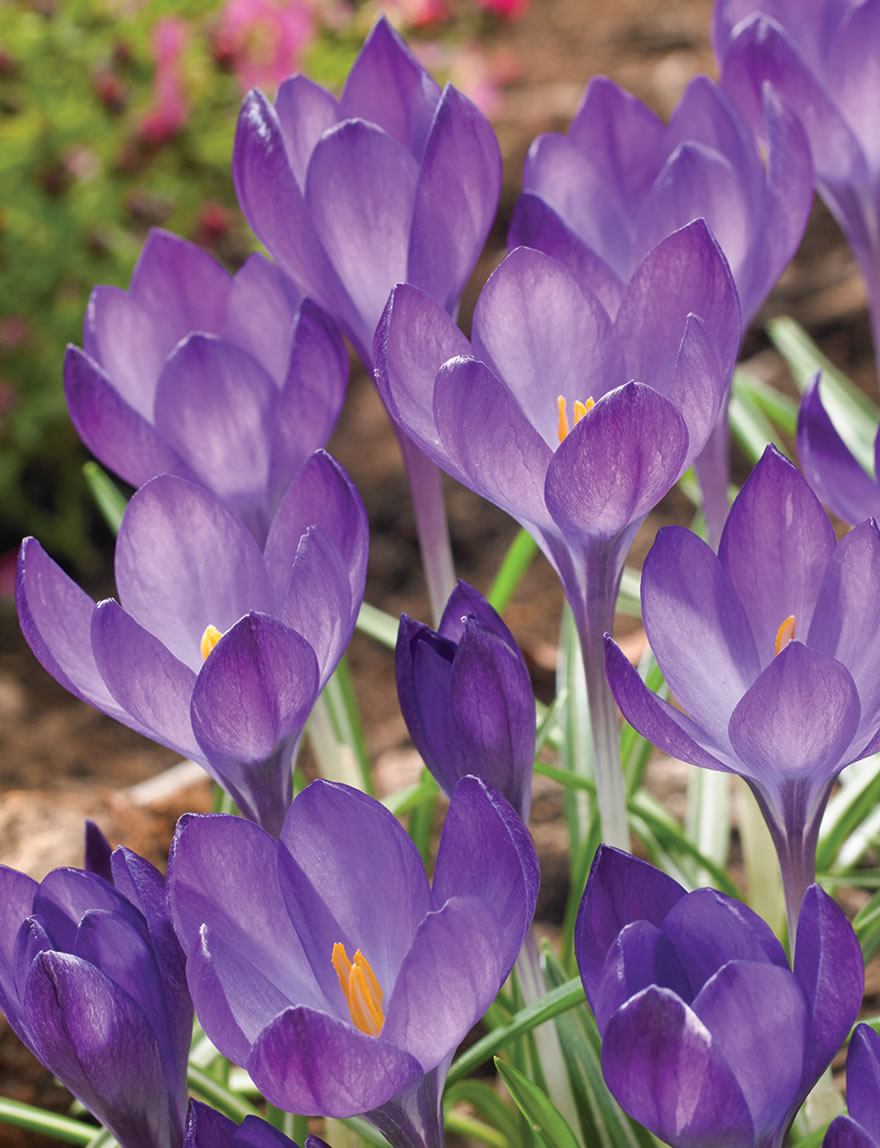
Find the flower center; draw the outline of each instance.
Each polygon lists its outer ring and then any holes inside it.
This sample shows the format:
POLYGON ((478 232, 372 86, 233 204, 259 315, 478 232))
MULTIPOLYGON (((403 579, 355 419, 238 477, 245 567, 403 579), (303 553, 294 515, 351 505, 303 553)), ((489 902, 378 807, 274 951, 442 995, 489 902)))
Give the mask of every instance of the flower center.
POLYGON ((368 1035, 376 1036, 381 1032, 385 1019, 381 1004, 383 997, 382 990, 368 962, 359 949, 355 951, 353 960, 349 960, 344 945, 338 941, 333 948, 331 960, 355 1026, 368 1035))
POLYGON ((797 621, 795 615, 790 615, 781 623, 776 633, 775 646, 775 654, 777 655, 794 639, 795 635, 797 621))
POLYGON ((206 660, 217 644, 222 636, 222 632, 210 623, 205 629, 201 638, 200 645, 200 651, 204 661, 206 660))
MULTIPOLYGON (((560 443, 565 439, 571 429, 566 412, 567 403, 565 397, 561 395, 557 399, 559 417, 558 434, 560 443)), ((578 423, 596 403, 590 396, 585 402, 575 401, 574 406, 574 426, 578 423)))

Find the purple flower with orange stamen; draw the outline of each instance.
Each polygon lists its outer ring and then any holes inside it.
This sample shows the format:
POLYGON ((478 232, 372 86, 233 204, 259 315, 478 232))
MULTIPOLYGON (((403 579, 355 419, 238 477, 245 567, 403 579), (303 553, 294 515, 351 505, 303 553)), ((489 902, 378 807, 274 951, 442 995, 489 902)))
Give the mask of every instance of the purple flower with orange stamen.
POLYGON ((448 812, 430 885, 418 852, 402 826, 379 802, 347 786, 316 780, 293 801, 277 841, 246 820, 218 815, 185 816, 178 825, 169 866, 169 901, 176 931, 187 955, 187 974, 199 1020, 217 1049, 247 1070, 265 1097, 286 1111, 342 1117, 363 1113, 399 1148, 440 1148, 443 1142, 440 1102, 445 1076, 455 1048, 491 1003, 514 963, 534 911, 538 882, 537 858, 525 825, 505 800, 478 779, 467 776, 456 787, 448 812))
POLYGON ((868 1024, 858 1024, 855 1029, 847 1052, 846 1075, 846 1094, 848 1114, 837 1117, 830 1126, 823 1141, 823 1148, 877 1148, 880 1143, 880 1037, 868 1024))
POLYGON ((233 278, 200 248, 172 234, 154 229, 145 244, 127 291, 100 285, 93 290, 84 322, 83 349, 68 347, 64 370, 65 390, 72 420, 83 441, 100 461, 137 488, 159 473, 173 473, 207 487, 244 520, 262 546, 275 510, 297 470, 313 452, 327 444, 345 395, 348 366, 343 340, 332 323, 311 301, 302 299, 290 279, 260 255, 252 255, 233 278))
POLYGON ((880 749, 880 535, 874 522, 867 520, 838 542, 829 519, 800 473, 774 448, 769 446, 733 504, 717 556, 695 535, 681 527, 662 528, 645 562, 642 577, 642 612, 648 640, 681 711, 650 692, 617 646, 608 638, 607 666, 610 685, 626 718, 659 748, 701 767, 740 773, 754 793, 773 837, 781 865, 792 937, 804 891, 814 878, 816 841, 821 819, 837 774, 847 765, 880 749))
POLYGON ((23 634, 42 665, 69 691, 125 724, 203 764, 248 815, 277 833, 291 798, 291 775, 299 739, 317 695, 332 673, 351 636, 363 594, 368 546, 366 516, 360 497, 343 469, 325 452, 316 452, 298 472, 275 517, 263 552, 242 522, 208 491, 174 475, 156 477, 134 495, 124 515, 116 545, 115 571, 119 601, 108 599, 96 604, 71 581, 32 538, 24 540, 19 556, 16 594, 23 634))

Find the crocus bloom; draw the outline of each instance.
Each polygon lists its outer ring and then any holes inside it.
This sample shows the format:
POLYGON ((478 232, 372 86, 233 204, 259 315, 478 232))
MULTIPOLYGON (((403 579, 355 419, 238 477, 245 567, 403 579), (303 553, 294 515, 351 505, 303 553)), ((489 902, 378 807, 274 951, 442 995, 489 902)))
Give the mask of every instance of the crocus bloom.
POLYGON ((473 773, 502 793, 526 822, 528 818, 535 747, 535 703, 529 675, 523 655, 501 617, 477 591, 461 580, 448 602, 437 632, 405 615, 401 617, 396 653, 396 674, 400 706, 414 745, 444 792, 450 797, 462 776, 473 773))
POLYGON ((800 473, 770 446, 734 501, 717 556, 695 535, 679 526, 661 529, 643 567, 642 610, 647 637, 665 677, 684 713, 652 694, 618 648, 608 638, 608 671, 611 687, 626 718, 659 748, 696 765, 739 773, 750 786, 766 819, 780 859, 792 937, 803 892, 813 879, 820 820, 838 772, 880 747, 880 535, 873 521, 865 521, 838 543, 829 519, 800 473))
POLYGON ((880 1143, 880 1037, 867 1024, 859 1024, 856 1028, 848 1049, 846 1071, 846 1095, 849 1115, 842 1115, 835 1119, 829 1128, 823 1142, 823 1148, 876 1148, 880 1143))
POLYGON ((760 99, 768 82, 800 118, 810 142, 818 190, 843 229, 860 264, 868 288, 876 347, 880 347, 880 138, 876 129, 875 110, 880 92, 880 76, 875 59, 880 32, 880 6, 873 0, 827 0, 803 5, 795 0, 717 0, 713 17, 713 44, 721 69, 721 84, 761 135, 760 99))
POLYGON ((870 517, 880 521, 880 453, 880 432, 875 440, 875 477, 870 476, 855 458, 834 427, 822 403, 820 391, 820 379, 818 374, 805 389, 798 415, 797 442, 801 467, 812 488, 829 510, 851 526, 870 517))
POLYGON ((65 390, 73 422, 84 442, 99 460, 137 488, 159 473, 174 473, 206 486, 246 522, 262 545, 278 504, 300 464, 329 439, 344 397, 348 367, 344 345, 334 325, 312 302, 302 299, 286 275, 255 253, 233 278, 203 250, 168 232, 151 231, 133 274, 129 291, 102 285, 92 291, 84 323, 84 350, 70 346, 65 362, 65 390))
POLYGON ((203 764, 249 816, 277 832, 290 799, 291 770, 299 738, 315 699, 335 667, 351 636, 363 593, 368 545, 366 516, 358 494, 342 468, 323 452, 316 452, 298 472, 273 521, 264 553, 241 522, 208 491, 176 476, 162 475, 136 492, 124 515, 116 545, 115 572, 119 599, 95 603, 70 580, 31 537, 23 542, 18 565, 17 602, 23 633, 41 664, 67 689, 117 720, 203 764))
POLYGON ((516 958, 534 910, 538 881, 537 861, 529 833, 507 802, 476 777, 460 781, 447 814, 431 885, 419 855, 400 823, 379 803, 360 792, 335 783, 314 781, 291 804, 278 841, 244 819, 213 815, 182 817, 172 847, 168 881, 172 917, 187 958, 187 976, 200 1022, 215 1045, 231 1060, 245 1067, 266 1099, 287 1111, 343 1117, 364 1112, 398 1148, 438 1148, 443 1143, 440 1101, 444 1079, 455 1047, 490 1005, 516 958))
POLYGON ((698 220, 657 245, 632 277, 614 321, 600 302, 563 264, 536 250, 521 248, 509 254, 490 278, 477 303, 470 343, 430 295, 409 284, 395 287, 376 337, 377 381, 392 418, 426 455, 458 480, 507 511, 532 533, 560 576, 577 623, 584 652, 597 760, 609 775, 599 781, 604 830, 619 845, 627 842, 622 786, 619 776, 616 711, 605 681, 602 635, 610 628, 623 561, 639 524, 701 451, 721 407, 739 338, 739 312, 728 268, 705 224, 698 220))
MULTIPOLYGON (((564 261, 615 315, 635 269, 658 242, 696 218, 704 218, 728 261, 739 295, 744 324, 751 320, 795 251, 807 221, 814 191, 809 145, 796 118, 768 91, 764 103, 768 143, 766 163, 751 131, 721 89, 705 76, 692 80, 666 126, 637 99, 604 77, 593 78, 566 135, 555 133, 539 136, 529 151, 523 178, 524 192, 515 209, 508 244, 534 246, 564 261)), ((697 463, 711 535, 716 544, 727 512, 729 471, 726 417, 719 420, 707 454, 697 463)))
POLYGON ((184 958, 167 915, 164 880, 151 864, 122 846, 110 855, 106 848, 107 876, 72 868, 54 870, 40 883, 13 869, 0 865, 0 1005, 9 1023, 30 1051, 76 1095, 124 1148, 179 1148, 182 1142, 187 1091, 186 1072, 192 1026, 192 1006, 186 985, 184 958))
POLYGON ((576 922, 575 949, 583 983, 603 1039, 601 1064, 608 1087, 625 1110, 673 1148, 779 1148, 799 1107, 840 1046, 860 1008, 864 983, 864 966, 858 941, 844 914, 818 885, 809 886, 800 912, 793 970, 769 927, 745 905, 706 887, 689 893, 665 874, 621 851, 599 847, 576 922))
MULTIPOLYGON (((291 1140, 276 1128, 256 1116, 247 1116, 240 1126, 206 1105, 190 1099, 182 1148, 298 1148, 291 1140)), ((316 1136, 308 1135, 305 1139, 303 1148, 329 1148, 325 1141, 316 1136)))

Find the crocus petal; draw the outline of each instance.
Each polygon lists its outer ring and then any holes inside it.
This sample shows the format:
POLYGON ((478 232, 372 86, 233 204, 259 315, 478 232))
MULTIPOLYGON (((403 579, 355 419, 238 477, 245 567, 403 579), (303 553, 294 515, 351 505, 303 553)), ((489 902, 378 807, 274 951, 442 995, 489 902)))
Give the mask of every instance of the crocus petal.
POLYGON ((406 279, 422 287, 452 311, 481 252, 494 216, 501 184, 501 157, 497 139, 489 123, 473 103, 451 86, 447 85, 436 111, 420 169, 413 210, 406 279))
POLYGON ((726 569, 749 618, 761 662, 765 664, 774 656, 777 628, 791 615, 795 615, 798 635, 808 633, 815 604, 836 539, 827 515, 797 470, 773 446, 768 446, 731 508, 719 546, 719 559, 726 569))
MULTIPOLYGON (((281 833, 281 839, 321 899, 371 965, 383 990, 394 984, 400 963, 430 906, 430 892, 420 856, 398 821, 383 806, 348 786, 316 780, 299 795, 291 807, 281 833)), ((325 959, 329 965, 332 953, 328 951, 325 959)))
POLYGON ((223 633, 249 610, 272 612, 273 602, 261 551, 245 526, 212 494, 185 480, 167 475, 157 477, 135 494, 126 510, 118 536, 115 555, 116 582, 122 607, 179 659, 198 672, 202 662, 200 643, 206 626, 212 624, 223 633))
POLYGON ((738 701, 759 674, 760 664, 746 616, 724 568, 710 547, 690 531, 677 527, 661 528, 644 564, 642 579, 642 610, 649 642, 665 672, 669 686, 691 718, 720 741, 726 741, 727 724, 738 701), (712 674, 706 675, 706 665, 712 665, 712 674))
POLYGON ((417 1058, 425 1071, 432 1069, 456 1047, 492 1002, 505 975, 502 963, 505 954, 501 921, 495 917, 486 902, 476 897, 452 897, 437 911, 429 913, 421 924, 403 961, 386 1012, 382 1036, 417 1058))
POLYGON ((857 938, 844 913, 818 885, 811 885, 805 893, 798 921, 795 949, 794 974, 810 1005, 804 1057, 803 1092, 808 1092, 840 1046, 858 1014, 864 989, 864 964, 857 938))
POLYGON ((249 1073, 266 1099, 285 1110, 343 1118, 376 1108, 417 1081, 424 1074, 418 1061, 408 1053, 382 1038, 370 1036, 322 1012, 302 1007, 293 1007, 279 1015, 263 1032, 255 1043, 247 1065, 249 1073))
POLYGON ((395 657, 396 677, 400 707, 413 743, 440 786, 450 797, 460 776, 449 750, 448 700, 452 663, 456 650, 455 644, 404 614, 400 619, 395 657))
POLYGON ((288 367, 292 334, 299 309, 303 301, 292 280, 261 254, 251 254, 234 278, 228 297, 224 325, 221 333, 224 339, 249 352, 279 386, 283 383, 288 367))
POLYGON ((124 401, 147 421, 152 422, 155 383, 165 358, 177 340, 165 341, 152 318, 129 293, 115 287, 99 286, 93 290, 88 303, 84 327, 85 352, 101 366, 124 401))
POLYGON ((122 397, 102 368, 77 347, 68 346, 63 369, 65 394, 74 426, 88 448, 105 465, 134 486, 142 485, 156 474, 166 472, 191 477, 190 469, 168 442, 159 434, 151 423, 122 397))
POLYGON ((847 1102, 849 1110, 875 1139, 880 1136, 880 1037, 867 1025, 861 1024, 856 1026, 847 1054, 847 1102))
POLYGON ((362 351, 371 351, 373 335, 393 284, 407 280, 407 255, 419 167, 408 151, 378 127, 360 120, 346 120, 324 135, 316 146, 309 165, 305 198, 315 230, 340 278, 345 282, 358 314, 358 326, 354 333, 362 351))
POLYGON ((174 234, 160 229, 151 229, 133 272, 129 294, 149 316, 167 353, 183 336, 192 331, 218 333, 222 330, 228 296, 232 283, 231 276, 204 250, 174 234))
POLYGON ((300 541, 292 568, 289 587, 282 615, 284 623, 303 637, 312 648, 317 662, 319 691, 324 686, 336 667, 353 633, 359 601, 353 603, 349 585, 348 571, 334 542, 322 529, 313 526, 308 528, 300 541))
POLYGON ((797 781, 814 790, 835 775, 846 762, 845 752, 856 732, 860 715, 859 696, 851 676, 842 664, 794 640, 777 655, 738 703, 730 719, 729 733, 732 746, 743 763, 745 774, 777 793, 780 783, 797 781))
POLYGON ((876 1148, 877 1139, 863 1128, 847 1115, 841 1115, 834 1120, 828 1128, 823 1141, 823 1148, 876 1148))
POLYGON ((688 462, 693 461, 703 448, 718 421, 726 397, 728 380, 718 355, 718 349, 706 325, 698 316, 691 314, 686 321, 684 332, 668 389, 667 396, 682 414, 688 430, 688 462))
POLYGON ((592 1001, 597 998, 601 972, 609 950, 622 929, 631 922, 645 920, 658 927, 669 911, 687 893, 678 883, 658 869, 620 850, 601 845, 596 853, 577 917, 574 938, 575 953, 588 1000, 592 1001))
POLYGON ((826 64, 825 80, 828 91, 833 92, 835 105, 840 109, 861 145, 870 168, 876 171, 880 161, 880 144, 877 139, 876 123, 870 111, 880 98, 880 73, 874 48, 880 38, 880 4, 875 0, 865 0, 857 5, 850 5, 844 8, 826 64))
POLYGON ((751 1115, 743 1094, 712 1035, 690 1008, 668 990, 651 986, 625 1004, 611 1020, 605 1032, 602 1049, 603 1074, 612 1093, 627 1112, 663 1140, 680 1148, 712 1148, 720 1142, 727 1148, 753 1148, 756 1137, 751 1115))
POLYGON ((192 723, 194 735, 211 766, 246 804, 246 812, 272 831, 279 829, 290 798, 291 762, 283 751, 288 742, 300 735, 318 692, 318 669, 313 649, 302 636, 268 615, 249 613, 225 633, 206 660, 192 694, 192 723))
POLYGON ((112 882, 111 858, 112 848, 109 842, 97 824, 90 819, 86 819, 85 828, 84 867, 88 872, 97 874, 106 880, 112 882))
POLYGON ((228 1142, 234 1133, 236 1126, 232 1120, 201 1102, 191 1099, 188 1106, 183 1148, 215 1148, 228 1142))
POLYGON ((599 1031, 603 1033, 611 1017, 627 1000, 651 985, 660 985, 672 991, 686 1003, 690 1003, 694 995, 671 941, 661 930, 646 920, 638 920, 625 925, 613 942, 606 955, 597 985, 590 998, 599 1031))
POLYGON ((288 161, 300 190, 304 189, 308 164, 313 150, 321 136, 342 119, 342 111, 337 100, 331 93, 305 76, 300 74, 286 78, 279 87, 275 103, 275 109, 279 122, 288 161))
POLYGON ((124 722, 187 757, 203 758, 193 734, 190 716, 190 705, 196 674, 180 661, 156 638, 141 626, 111 598, 98 604, 93 614, 91 630, 91 647, 99 670, 113 696, 125 712, 124 722))
POLYGON ((692 1004, 693 1011, 712 1033, 713 1044, 723 1055, 747 1101, 756 1131, 768 1137, 784 1128, 795 1104, 800 1099, 801 1059, 800 1054, 808 1023, 807 1001, 787 968, 732 960, 715 974, 692 1004))
MULTIPOLYGON (((667 153, 671 153, 677 146, 690 140, 706 145, 729 160, 744 188, 748 202, 757 209, 763 175, 763 164, 753 134, 734 108, 726 94, 717 84, 706 76, 696 76, 689 81, 681 99, 672 112, 665 139, 667 153)), ((719 230, 714 226, 712 218, 707 215, 707 223, 720 240, 719 230)))
POLYGON ((17 1029, 16 1020, 20 1007, 19 993, 16 984, 14 959, 16 936, 22 922, 31 915, 33 899, 38 886, 36 881, 26 875, 4 865, 0 865, 0 1009, 17 1029))
POLYGON ((602 398, 569 433, 553 456, 546 473, 545 497, 548 510, 563 533, 576 532, 602 538, 613 538, 652 509, 680 476, 687 455, 688 435, 684 420, 673 405, 650 387, 630 382, 602 398))
POLYGON ((77 928, 82 916, 90 910, 99 909, 118 914, 134 927, 142 927, 137 910, 119 891, 97 876, 76 868, 60 868, 53 870, 44 878, 35 894, 33 912, 45 927, 55 948, 72 951, 75 945, 77 928))
POLYGON ((822 403, 820 389, 820 377, 817 373, 804 392, 798 415, 797 441, 799 457, 804 474, 813 489, 825 505, 836 515, 852 525, 871 515, 880 514, 880 489, 856 460, 835 429, 822 403))

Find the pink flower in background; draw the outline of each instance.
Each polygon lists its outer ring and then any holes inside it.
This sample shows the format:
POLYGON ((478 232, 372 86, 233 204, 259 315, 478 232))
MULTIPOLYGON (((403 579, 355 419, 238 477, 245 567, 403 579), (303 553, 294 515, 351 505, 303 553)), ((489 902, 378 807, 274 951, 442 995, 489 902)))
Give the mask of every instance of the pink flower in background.
POLYGON ((385 0, 381 7, 386 14, 390 11, 398 13, 404 25, 409 28, 422 28, 443 22, 451 16, 446 0, 385 0))
POLYGON ((243 91, 256 87, 273 90, 291 73, 299 70, 302 54, 314 35, 314 20, 311 4, 303 0, 228 0, 222 10, 215 43, 217 57, 230 61, 237 75, 243 91))
POLYGON ((153 28, 152 45, 156 66, 154 78, 153 103, 140 125, 139 132, 142 137, 154 143, 159 143, 173 136, 187 119, 188 108, 184 93, 182 59, 188 37, 188 28, 185 21, 176 17, 163 17, 153 28))
POLYGON ((507 20, 515 20, 527 10, 529 0, 475 0, 476 4, 485 10, 493 12, 507 20))

